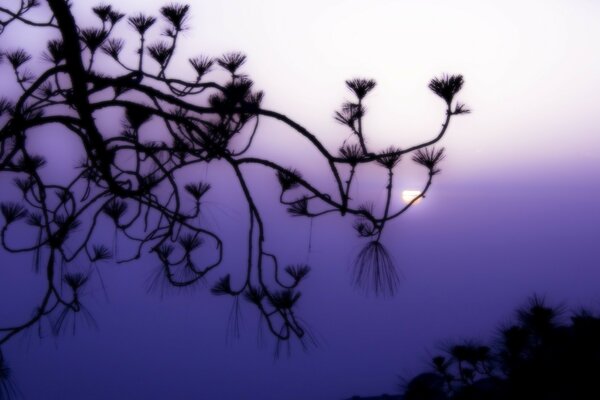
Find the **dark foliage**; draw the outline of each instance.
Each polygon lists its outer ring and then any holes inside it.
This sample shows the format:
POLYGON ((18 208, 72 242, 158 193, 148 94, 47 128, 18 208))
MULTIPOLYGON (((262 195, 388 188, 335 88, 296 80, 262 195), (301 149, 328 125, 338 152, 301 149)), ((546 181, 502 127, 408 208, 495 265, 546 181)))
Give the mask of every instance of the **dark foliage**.
POLYGON ((400 161, 401 154, 401 150, 393 147, 389 147, 389 148, 380 153, 377 162, 383 166, 389 169, 393 169, 400 161))
POLYGON ((564 311, 559 307, 550 307, 541 297, 534 296, 527 305, 516 311, 516 322, 500 328, 497 341, 489 346, 467 341, 448 347, 447 354, 434 357, 432 361, 433 370, 419 375, 405 385, 404 400, 492 400, 523 399, 546 400, 591 399, 600 398, 600 388, 597 384, 597 378, 600 374, 600 317, 588 311, 582 311, 572 314, 568 320, 563 322, 564 311))
POLYGON ((375 240, 368 243, 360 252, 353 267, 353 274, 352 279, 355 286, 368 293, 370 292, 387 297, 396 293, 400 280, 395 265, 388 251, 380 242, 375 240))
POLYGON ((172 49, 170 45, 164 41, 159 41, 148 46, 148 51, 150 55, 161 67, 165 66, 171 54, 172 49))
POLYGON ((11 370, 8 366, 0 350, 0 400, 6 400, 16 398, 17 394, 17 390, 12 379, 11 370))
POLYGON ((237 52, 227 53, 218 59, 217 58, 217 63, 223 68, 230 72, 231 74, 235 74, 238 69, 246 62, 246 57, 244 54, 237 52))
POLYGON ((82 42, 86 45, 91 52, 95 52, 102 44, 106 40, 108 36, 108 32, 100 28, 86 28, 82 29, 80 34, 82 42))
POLYGON ((444 148, 437 150, 434 148, 426 148, 418 150, 414 155, 412 159, 417 163, 424 166, 429 169, 429 170, 432 175, 441 172, 440 169, 435 168, 445 157, 444 152, 444 148))
POLYGON ((287 170, 281 170, 277 171, 277 177, 279 182, 281 186, 282 191, 286 191, 294 188, 299 186, 299 179, 303 176, 301 176, 300 172, 294 169, 289 169, 287 170))
POLYGON ((189 61, 195 71, 196 71, 198 79, 201 79, 205 74, 209 72, 214 63, 213 59, 206 57, 201 56, 189 59, 189 61))
POLYGON ((172 24, 176 31, 180 31, 186 28, 184 24, 187 21, 189 9, 189 5, 174 4, 170 4, 165 6, 160 9, 160 13, 172 24))
POLYGON ((121 52, 125 44, 124 40, 115 38, 111 38, 106 41, 101 47, 102 51, 116 60, 118 59, 121 52))
POLYGON ((311 269, 310 266, 306 265, 294 265, 292 266, 287 266, 285 269, 286 273, 292 277, 296 283, 300 281, 309 274, 311 269))
POLYGON ((360 145, 356 144, 352 144, 350 145, 345 145, 340 148, 339 152, 342 157, 353 167, 357 165, 361 160, 364 155, 360 145))
POLYGON ((9 224, 13 222, 26 217, 27 215, 27 211, 23 205, 13 202, 8 203, 4 203, 0 205, 0 210, 7 224, 9 224))
POLYGON ((31 60, 31 55, 27 53, 24 49, 18 49, 13 51, 5 53, 6 58, 13 68, 17 69, 18 68, 30 60, 31 60))
POLYGON ((129 24, 141 35, 145 35, 146 31, 156 22, 156 17, 148 16, 141 13, 134 16, 129 17, 128 20, 129 24))
POLYGON ((433 92, 446 101, 449 106, 454 97, 461 89, 464 83, 463 75, 444 75, 439 78, 435 78, 430 82, 429 87, 433 92))
POLYGON ((64 51, 64 46, 62 40, 54 39, 48 42, 47 47, 47 52, 43 56, 46 60, 56 65, 63 61, 65 56, 64 51))
MULTIPOLYGON (((0 6, 0 35, 13 25, 25 25, 31 35, 50 38, 43 53, 41 68, 24 68, 35 59, 25 48, 0 49, 1 73, 14 79, 19 90, 0 100, 0 174, 14 181, 21 199, 1 204, 3 251, 33 254, 35 271, 44 282, 46 293, 41 302, 16 325, 0 326, 0 349, 19 334, 39 325, 41 319, 51 319, 54 333, 65 332, 81 322, 96 326, 85 306, 82 288, 101 275, 97 263, 113 258, 120 264, 139 259, 146 253, 159 259, 150 283, 152 287, 179 289, 197 287, 218 275, 214 270, 222 266, 226 242, 205 223, 204 202, 214 193, 208 190, 221 181, 185 183, 182 176, 217 161, 232 171, 248 216, 239 219, 241 239, 226 250, 252 255, 234 272, 211 283, 212 294, 233 296, 236 322, 242 295, 277 341, 277 347, 296 339, 302 347, 314 340, 298 315, 301 293, 298 289, 312 269, 307 265, 279 266, 277 251, 266 252, 269 222, 258 203, 261 182, 256 182, 248 166, 268 169, 280 185, 278 200, 291 216, 313 219, 325 215, 353 216, 359 236, 369 238, 354 264, 353 281, 359 289, 389 296, 398 288, 398 274, 383 243, 384 227, 413 205, 400 206, 392 198, 393 173, 406 153, 431 170, 422 194, 426 193, 443 157, 441 151, 424 149, 442 139, 453 116, 467 112, 465 105, 450 103, 463 84, 461 75, 433 79, 429 87, 448 102, 441 130, 431 139, 409 148, 370 149, 362 123, 368 112, 364 100, 377 84, 373 79, 358 78, 345 81, 354 98, 344 102, 334 117, 351 135, 336 145, 340 154, 331 153, 318 135, 282 113, 263 108, 264 94, 242 70, 248 57, 240 52, 229 52, 216 59, 201 56, 188 59, 193 71, 192 77, 174 75, 169 67, 180 48, 181 32, 190 27, 190 6, 174 3, 160 8, 162 33, 151 30, 158 18, 142 13, 127 16, 105 2, 92 7, 95 26, 77 27, 68 0, 48 0, 33 14, 37 0, 16 1, 13 10, 0 6), (306 178, 304 148, 293 152, 301 164, 289 169, 269 158, 257 156, 255 137, 260 136, 262 120, 270 119, 303 138, 307 148, 324 165, 317 178, 306 178), (78 143, 79 154, 65 154, 65 162, 76 164, 71 174, 54 176, 44 157, 33 152, 34 130, 52 135, 59 130, 69 133, 78 143), (362 207, 354 200, 358 170, 369 164, 388 177, 383 213, 379 207, 362 207), (137 52, 129 55, 125 40, 113 36, 118 23, 129 29, 137 52), (112 249, 96 242, 106 221, 114 228, 112 249), (122 130, 113 133, 102 120, 109 114, 122 119, 122 130), (276 271, 263 274, 266 265, 276 271), (13 234, 28 229, 30 234, 13 234)), ((7 397, 11 387, 5 360, 0 357, 0 394, 7 397)))
POLYGON ((347 80, 346 83, 347 87, 354 93, 359 100, 362 100, 374 87, 375 89, 376 84, 375 80, 371 79, 356 78, 351 80, 347 80))
POLYGON ((210 190, 211 186, 210 184, 203 182, 197 182, 199 183, 194 183, 186 184, 184 188, 196 201, 200 201, 201 198, 210 190))
POLYGON ((88 277, 85 275, 81 273, 67 273, 64 277, 64 282, 75 292, 81 287, 88 281, 88 277))

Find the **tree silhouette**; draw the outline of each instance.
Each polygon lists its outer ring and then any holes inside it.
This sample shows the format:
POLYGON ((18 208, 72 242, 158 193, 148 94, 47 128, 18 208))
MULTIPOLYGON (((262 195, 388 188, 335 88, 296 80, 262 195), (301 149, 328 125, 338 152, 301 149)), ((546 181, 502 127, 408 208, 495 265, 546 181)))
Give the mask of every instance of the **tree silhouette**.
MULTIPOLYGON (((69 320, 82 317, 91 319, 79 294, 92 277, 83 266, 111 259, 121 263, 135 260, 150 252, 160 261, 160 269, 153 282, 179 288, 192 286, 213 276, 212 293, 252 303, 277 341, 304 340, 308 336, 295 311, 300 297, 299 285, 310 271, 309 265, 279 266, 278 257, 265 240, 266 226, 248 177, 247 166, 257 165, 272 171, 280 185, 279 201, 291 215, 311 219, 332 213, 355 218, 354 229, 366 242, 354 265, 353 280, 357 287, 388 297, 397 289, 397 271, 381 239, 385 225, 403 214, 428 191, 444 156, 443 149, 432 148, 445 134, 453 116, 470 112, 454 98, 463 85, 462 75, 443 76, 432 80, 428 87, 446 103, 442 127, 433 139, 407 148, 390 147, 380 152, 370 148, 363 126, 366 96, 377 86, 374 80, 358 78, 345 81, 353 99, 344 103, 334 116, 353 136, 333 153, 306 127, 280 113, 261 107, 264 95, 242 71, 247 56, 236 51, 214 58, 201 55, 188 59, 192 74, 179 78, 170 71, 182 32, 189 28, 189 5, 170 4, 159 9, 164 28, 159 39, 154 38, 159 18, 145 14, 125 15, 106 3, 92 8, 97 20, 95 26, 78 26, 67 0, 21 0, 0 6, 0 33, 14 25, 41 32, 49 38, 38 73, 31 72, 32 55, 16 43, 2 50, 2 79, 13 78, 20 92, 0 100, 0 174, 12 178, 22 197, 17 201, 1 203, 4 225, 0 234, 4 250, 13 253, 33 253, 35 270, 45 282, 45 291, 32 315, 14 325, 0 327, 0 349, 21 332, 40 326, 42 319, 50 319, 55 333, 62 331, 69 320), (210 194, 211 182, 183 180, 176 173, 219 160, 230 167, 246 201, 248 230, 244 242, 235 245, 246 249, 246 264, 239 276, 217 276, 226 243, 203 223, 202 205, 210 194), (275 119, 305 139, 328 165, 321 175, 331 180, 326 190, 303 176, 300 171, 251 154, 262 119, 275 119), (79 142, 81 161, 70 177, 49 177, 44 171, 48 162, 32 149, 31 130, 43 129, 46 135, 66 131, 79 142), (407 155, 429 171, 421 194, 403 208, 395 209, 392 204, 393 176, 402 158, 407 155), (357 170, 369 164, 377 165, 387 174, 386 199, 381 212, 352 200, 357 170), (117 25, 126 25, 136 38, 136 55, 125 56, 126 41, 116 36, 117 25), (98 240, 98 226, 109 221, 115 229, 113 247, 98 240), (98 120, 107 113, 123 120, 120 132, 110 132, 98 120), (149 140, 149 131, 161 131, 162 140, 149 140), (31 233, 24 236, 10 233, 24 230, 31 233)), ((0 380, 3 393, 9 393, 8 370, 0 352, 0 380)))
POLYGON ((449 346, 447 354, 434 357, 431 363, 432 371, 423 373, 410 380, 405 386, 404 400, 489 400, 522 399, 544 400, 557 399, 591 399, 600 396, 597 379, 600 373, 600 317, 587 309, 573 313, 568 324, 563 323, 564 310, 560 307, 550 307, 541 297, 533 296, 527 305, 517 310, 515 322, 499 328, 497 341, 488 347, 471 340, 449 346))

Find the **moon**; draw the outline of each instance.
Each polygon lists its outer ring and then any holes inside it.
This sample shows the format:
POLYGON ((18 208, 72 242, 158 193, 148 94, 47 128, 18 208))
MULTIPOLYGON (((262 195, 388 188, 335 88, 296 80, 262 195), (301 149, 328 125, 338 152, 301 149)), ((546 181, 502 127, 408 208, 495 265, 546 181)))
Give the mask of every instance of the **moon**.
MULTIPOLYGON (((402 200, 406 203, 408 204, 420 195, 421 195, 421 191, 417 190, 404 190, 402 193, 402 200)), ((421 200, 423 198, 419 198, 414 204, 418 204, 421 200)))

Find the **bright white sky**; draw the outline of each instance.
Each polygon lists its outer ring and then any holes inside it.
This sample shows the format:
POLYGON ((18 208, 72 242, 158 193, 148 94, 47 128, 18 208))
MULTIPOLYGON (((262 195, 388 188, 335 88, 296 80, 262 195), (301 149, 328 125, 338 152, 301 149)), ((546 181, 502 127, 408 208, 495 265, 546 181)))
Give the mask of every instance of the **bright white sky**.
MULTIPOLYGON (((426 88, 430 79, 443 73, 462 73, 467 83, 459 97, 473 109, 473 114, 455 119, 444 142, 450 154, 444 166, 458 177, 488 176, 492 173, 506 174, 546 172, 550 166, 557 173, 579 174, 580 167, 587 170, 599 165, 600 127, 600 54, 597 41, 600 36, 600 2, 592 0, 509 0, 497 1, 463 0, 450 1, 366 0, 306 0, 301 2, 277 0, 200 0, 192 2, 192 16, 179 53, 181 63, 173 67, 172 72, 190 73, 186 58, 201 54, 217 56, 227 51, 243 51, 250 57, 244 70, 266 94, 265 106, 289 115, 317 134, 334 149, 349 135, 333 120, 332 114, 349 95, 344 85, 344 79, 361 76, 377 79, 378 87, 367 99, 368 114, 365 125, 372 148, 382 148, 391 145, 406 146, 431 137, 438 130, 443 114, 443 103, 426 88)), ((156 15, 164 0, 131 0, 117 5, 120 10, 129 13, 142 11, 156 15)), ((89 10, 97 1, 76 1, 74 7, 79 23, 84 26, 95 22, 89 10)), ((279 146, 291 143, 286 136, 272 141, 279 146)), ((150 30, 158 40, 162 27, 158 24, 150 30)), ((132 31, 124 28, 118 35, 133 39, 132 31)), ((134 53, 134 40, 129 40, 129 53, 134 53)), ((37 36, 32 41, 42 45, 37 36)))
MULTIPOLYGON (((368 100, 369 115, 366 124, 373 146, 406 145, 431 136, 439 126, 443 111, 442 102, 426 88, 429 79, 442 73, 462 73, 467 83, 460 98, 473 108, 473 114, 456 119, 445 142, 449 152, 448 165, 454 165, 459 174, 505 172, 524 167, 544 168, 550 165, 567 170, 573 163, 598 164, 600 114, 596 111, 600 102, 600 54, 598 50, 600 2, 589 0, 520 1, 442 0, 415 1, 395 0, 306 0, 301 2, 274 0, 193 1, 191 28, 185 37, 183 57, 201 54, 216 56, 225 51, 242 50, 249 55, 246 71, 267 94, 266 105, 292 116, 323 137, 333 138, 332 145, 346 138, 345 130, 333 121, 332 113, 348 95, 343 84, 345 79, 357 76, 373 77, 380 84, 368 100)), ((127 1, 127 10, 157 11, 164 0, 127 1)))

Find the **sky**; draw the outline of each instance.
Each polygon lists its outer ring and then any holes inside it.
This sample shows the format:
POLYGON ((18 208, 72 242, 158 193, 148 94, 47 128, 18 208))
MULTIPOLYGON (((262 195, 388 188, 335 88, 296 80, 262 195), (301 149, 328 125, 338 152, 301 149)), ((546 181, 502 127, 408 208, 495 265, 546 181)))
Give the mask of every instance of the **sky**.
MULTIPOLYGON (((398 391, 399 376, 410 377, 426 368, 427 360, 449 341, 465 338, 493 339, 497 325, 510 319, 512 311, 534 293, 545 295, 551 303, 600 308, 600 246, 600 127, 600 58, 596 38, 600 37, 600 3, 592 0, 552 1, 458 1, 343 0, 315 1, 201 0, 192 3, 192 15, 173 72, 190 73, 185 58, 201 54, 212 56, 239 49, 249 55, 244 70, 266 94, 264 105, 301 122, 334 150, 348 135, 331 115, 350 95, 343 82, 350 77, 373 77, 379 84, 366 101, 368 112, 365 123, 369 145, 380 150, 390 145, 405 147, 433 137, 444 118, 443 102, 427 89, 428 80, 443 73, 463 73, 466 83, 458 98, 473 110, 470 115, 455 117, 443 142, 448 155, 429 195, 406 215, 389 225, 383 239, 398 264, 402 278, 399 293, 392 299, 366 297, 351 286, 348 270, 360 245, 350 220, 331 216, 314 222, 309 252, 309 221, 288 218, 272 194, 277 182, 262 169, 255 172, 256 193, 268 221, 267 240, 291 263, 308 262, 314 269, 304 287, 301 311, 320 344, 306 354, 299 350, 274 361, 272 341, 258 345, 255 314, 247 308, 240 340, 226 337, 229 302, 211 296, 206 289, 162 298, 145 292, 151 259, 125 265, 106 265, 103 274, 108 287, 109 301, 97 289, 88 294, 99 329, 81 329, 76 336, 37 339, 35 334, 10 343, 5 352, 24 395, 29 399, 248 399, 333 400, 398 391)), ((38 293, 29 273, 30 256, 14 257, 0 252, 0 299, 9 306, 0 308, 0 322, 31 306, 38 293)), ((267 155, 305 169, 319 181, 319 166, 303 142, 282 125, 265 120, 257 143, 267 155)), ((211 180, 222 182, 207 208, 215 229, 235 241, 241 205, 226 195, 231 189, 225 172, 217 166, 201 172, 211 180)), ((424 172, 407 164, 397 176, 395 206, 401 205, 400 190, 420 188, 424 172)), ((0 48, 16 40, 29 48, 44 45, 38 37, 13 28, 0 37, 0 48)), ((379 179, 369 171, 362 176, 358 188, 365 197, 384 199, 379 179)), ((124 12, 156 12, 164 1, 130 1, 117 6, 124 12)), ((82 27, 92 22, 88 8, 97 3, 78 0, 73 10, 82 27)), ((53 166, 56 175, 69 168, 57 152, 53 166)), ((40 149, 55 140, 39 136, 40 149)))

